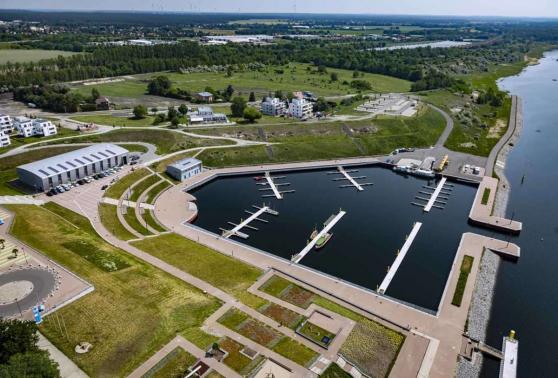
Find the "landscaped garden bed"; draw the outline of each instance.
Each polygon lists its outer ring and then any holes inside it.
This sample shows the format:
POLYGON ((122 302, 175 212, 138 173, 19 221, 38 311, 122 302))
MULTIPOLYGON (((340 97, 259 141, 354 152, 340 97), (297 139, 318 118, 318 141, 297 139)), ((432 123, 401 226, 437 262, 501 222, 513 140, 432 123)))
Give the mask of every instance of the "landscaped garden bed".
POLYGON ((235 371, 244 376, 248 375, 263 362, 264 356, 256 354, 251 358, 242 352, 247 348, 245 346, 227 337, 226 337, 219 341, 219 348, 227 353, 227 354, 223 360, 223 363, 235 371))
POLYGON ((259 289, 264 292, 277 297, 290 303, 302 308, 307 308, 312 302, 316 295, 310 291, 303 288, 279 276, 274 276, 265 283, 259 289))
POLYGON ((302 336, 323 347, 327 349, 329 345, 333 340, 336 335, 308 321, 306 321, 298 328, 296 332, 302 336))
POLYGON ((283 326, 286 326, 292 329, 296 329, 299 324, 303 321, 304 317, 297 313, 274 303, 270 303, 263 306, 259 311, 263 314, 272 319, 276 321, 283 326))

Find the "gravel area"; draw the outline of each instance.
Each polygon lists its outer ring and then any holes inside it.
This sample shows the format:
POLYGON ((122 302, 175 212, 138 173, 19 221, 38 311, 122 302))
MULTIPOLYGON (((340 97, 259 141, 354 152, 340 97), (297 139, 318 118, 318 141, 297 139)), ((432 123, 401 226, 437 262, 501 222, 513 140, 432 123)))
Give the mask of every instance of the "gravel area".
MULTIPOLYGON (((493 294, 500 262, 500 257, 494 253, 485 250, 482 258, 471 305, 469 312, 467 331, 471 338, 478 340, 484 341, 491 311, 493 294)), ((505 216, 511 188, 503 169, 495 164, 494 170, 500 179, 494 205, 493 211, 494 215, 503 217, 505 216)), ((483 358, 480 354, 470 362, 460 357, 456 376, 460 378, 471 377, 479 377, 482 365, 483 358)), ((504 146, 498 155, 497 160, 505 163, 509 154, 513 148, 510 144, 515 145, 519 139, 523 127, 522 110, 522 104, 520 100, 518 102, 518 117, 515 130, 509 141, 504 146)))

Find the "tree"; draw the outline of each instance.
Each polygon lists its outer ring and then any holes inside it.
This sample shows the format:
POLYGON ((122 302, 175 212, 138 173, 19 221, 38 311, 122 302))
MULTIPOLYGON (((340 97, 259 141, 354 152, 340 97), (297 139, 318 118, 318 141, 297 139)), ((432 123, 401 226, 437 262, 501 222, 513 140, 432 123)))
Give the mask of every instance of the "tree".
POLYGON ((250 92, 249 98, 249 102, 254 102, 256 101, 256 97, 254 92, 252 92, 254 91, 250 92))
POLYGON ((167 119, 171 121, 173 120, 173 119, 178 117, 178 112, 175 108, 174 106, 170 106, 169 108, 168 106, 167 119))
POLYGON ((338 81, 338 74, 335 72, 331 72, 330 77, 331 81, 334 82, 338 81))
POLYGON ((38 351, 34 352, 19 353, 10 357, 7 364, 0 365, 0 377, 30 377, 53 378, 57 378, 61 376, 58 368, 58 364, 50 359, 47 351, 38 351))
POLYGON ((140 119, 142 119, 146 117, 148 113, 148 112, 147 108, 143 105, 139 104, 141 105, 136 105, 133 109, 133 113, 135 118, 140 119))
POLYGON ((184 104, 181 104, 178 109, 178 112, 183 116, 187 115, 188 113, 188 106, 184 104))
POLYGON ((6 364, 11 356, 19 353, 32 352, 38 351, 36 344, 38 342, 37 327, 35 323, 31 321, 8 320, 0 318, 0 340, 3 340, 0 344, 0 364, 6 364))
POLYGON ((353 75, 352 73, 353 78, 358 78, 359 76, 359 72, 360 71, 357 70, 353 71, 353 75))
POLYGON ((233 99, 231 105, 231 113, 233 117, 243 117, 244 111, 245 110, 247 105, 245 100, 242 96, 238 96, 234 98, 233 99))
POLYGON ((233 71, 231 66, 228 66, 227 68, 226 75, 227 77, 231 77, 233 75, 233 71))
POLYGON ((350 85, 351 87, 360 91, 365 90, 371 90, 372 88, 371 84, 368 81, 359 79, 357 80, 355 80, 351 81, 350 85))
POLYGON ((281 90, 277 90, 276 92, 275 90, 274 97, 281 99, 284 99, 284 95, 282 91, 281 90))
POLYGON ((233 95, 235 90, 231 84, 229 84, 225 90, 224 95, 225 100, 229 101, 232 96, 233 95))
POLYGON ((97 88, 92 88, 91 93, 91 97, 93 102, 94 102, 100 97, 100 93, 97 88))
POLYGON ((17 248, 13 248, 12 251, 12 253, 15 259, 18 255, 19 251, 17 248))
POLYGON ((178 126, 180 122, 178 117, 175 117, 171 119, 171 127, 174 128, 178 128, 178 126))
POLYGON ((254 123, 256 119, 261 119, 262 115, 260 111, 253 107, 248 107, 244 109, 243 115, 244 119, 245 119, 251 123, 254 123))
POLYGON ((157 76, 156 78, 151 80, 148 84, 147 90, 149 94, 155 95, 164 96, 169 92, 172 86, 172 83, 168 77, 164 76, 157 76))

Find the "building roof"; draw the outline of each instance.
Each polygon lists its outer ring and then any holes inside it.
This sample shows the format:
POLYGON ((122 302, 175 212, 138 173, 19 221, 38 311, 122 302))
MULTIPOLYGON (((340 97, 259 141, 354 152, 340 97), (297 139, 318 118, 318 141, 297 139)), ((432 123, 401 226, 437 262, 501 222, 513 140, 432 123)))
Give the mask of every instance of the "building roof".
POLYGON ((197 159, 193 158, 186 158, 178 161, 168 166, 179 170, 183 170, 188 169, 196 165, 201 164, 201 161, 197 159))
POLYGON ((209 106, 199 106, 197 110, 198 114, 201 113, 213 113, 213 109, 209 106))
POLYGON ((18 169, 25 170, 42 178, 48 178, 70 170, 77 169, 90 164, 96 162, 112 157, 128 153, 126 149, 113 144, 104 143, 102 144, 96 144, 88 147, 65 153, 19 166, 18 169))
POLYGON ((213 94, 209 92, 199 92, 198 95, 204 97, 208 97, 213 96, 213 94))

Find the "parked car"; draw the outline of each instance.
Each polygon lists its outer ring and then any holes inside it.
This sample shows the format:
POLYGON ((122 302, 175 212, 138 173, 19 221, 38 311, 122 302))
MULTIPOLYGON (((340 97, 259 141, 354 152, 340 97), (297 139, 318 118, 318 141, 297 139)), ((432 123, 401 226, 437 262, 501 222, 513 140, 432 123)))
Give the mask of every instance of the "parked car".
POLYGON ((60 185, 56 187, 55 190, 59 193, 64 193, 65 191, 65 189, 61 186, 60 185))
POLYGON ((135 165, 139 162, 136 160, 134 160, 130 162, 130 165, 135 165))
POLYGON ((55 190, 57 189, 52 188, 47 192, 47 196, 51 196, 56 195, 59 193, 55 190))

